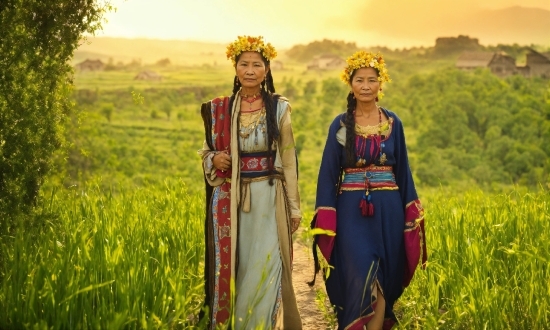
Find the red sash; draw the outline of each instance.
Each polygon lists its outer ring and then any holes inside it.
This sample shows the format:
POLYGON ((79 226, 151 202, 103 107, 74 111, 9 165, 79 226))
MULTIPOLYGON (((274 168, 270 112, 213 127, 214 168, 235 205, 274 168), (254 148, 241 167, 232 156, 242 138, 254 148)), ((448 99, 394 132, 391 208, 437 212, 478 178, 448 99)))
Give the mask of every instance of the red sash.
MULTIPOLYGON (((212 302, 211 311, 212 320, 210 325, 214 328, 217 324, 224 323, 229 320, 231 307, 231 295, 230 291, 231 269, 232 262, 231 257, 231 216, 230 212, 231 206, 231 185, 228 179, 222 184, 214 188, 211 207, 212 213, 212 220, 214 251, 214 263, 212 264, 214 268, 214 291, 211 295, 212 302)), ((230 151, 231 131, 230 133, 231 120, 228 97, 215 98, 211 101, 212 127, 212 144, 216 151, 230 151)), ((216 173, 218 177, 227 178, 231 176, 231 169, 225 172, 218 170, 216 173)))

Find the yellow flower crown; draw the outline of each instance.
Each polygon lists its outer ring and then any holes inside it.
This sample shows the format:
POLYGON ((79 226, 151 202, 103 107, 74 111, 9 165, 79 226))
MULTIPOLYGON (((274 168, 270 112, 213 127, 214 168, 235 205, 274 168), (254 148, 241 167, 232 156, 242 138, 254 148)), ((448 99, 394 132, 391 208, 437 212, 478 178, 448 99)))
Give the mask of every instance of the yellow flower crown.
MULTIPOLYGON (((375 53, 368 52, 364 51, 358 51, 351 56, 346 60, 347 66, 341 74, 340 79, 345 83, 349 85, 351 84, 350 79, 351 76, 354 71, 361 68, 371 67, 377 69, 379 73, 378 79, 381 87, 384 82, 391 82, 384 60, 382 56, 379 52, 375 53)), ((383 93, 379 92, 378 97, 381 98, 383 97, 383 93)))
POLYGON ((226 50, 227 59, 231 59, 233 65, 236 65, 236 58, 242 53, 248 51, 254 51, 259 53, 266 59, 270 61, 278 55, 274 47, 269 43, 265 44, 262 36, 257 37, 245 36, 238 36, 237 40, 227 46, 227 52, 226 50))

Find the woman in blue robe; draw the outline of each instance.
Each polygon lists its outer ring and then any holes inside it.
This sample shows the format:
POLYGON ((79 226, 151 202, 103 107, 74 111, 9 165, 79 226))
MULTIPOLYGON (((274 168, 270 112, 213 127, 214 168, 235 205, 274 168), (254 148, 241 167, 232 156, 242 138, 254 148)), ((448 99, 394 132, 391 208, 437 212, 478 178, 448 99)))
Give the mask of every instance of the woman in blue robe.
POLYGON ((316 201, 316 213, 311 226, 319 229, 315 242, 331 268, 325 283, 330 302, 334 306, 340 329, 390 329, 397 321, 392 307, 411 280, 418 262, 426 263, 423 211, 417 195, 409 165, 402 122, 396 114, 377 105, 377 101, 382 95, 382 84, 390 80, 382 55, 359 51, 349 58, 342 79, 352 88, 348 98, 347 111, 337 116, 330 126, 319 172, 316 201))

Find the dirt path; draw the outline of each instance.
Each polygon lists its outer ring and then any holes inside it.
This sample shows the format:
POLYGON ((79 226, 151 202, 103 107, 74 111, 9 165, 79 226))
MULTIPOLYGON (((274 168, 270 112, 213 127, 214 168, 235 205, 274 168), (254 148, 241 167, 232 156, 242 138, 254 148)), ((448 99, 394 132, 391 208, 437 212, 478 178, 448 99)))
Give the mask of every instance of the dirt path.
POLYGON ((293 246, 294 250, 293 273, 293 283, 298 306, 303 325, 303 330, 314 330, 327 329, 327 323, 324 318, 322 312, 318 309, 316 300, 317 290, 324 290, 324 286, 322 277, 318 276, 315 286, 310 288, 307 282, 311 280, 313 275, 313 260, 311 254, 311 249, 302 244, 299 239, 296 239, 293 246))

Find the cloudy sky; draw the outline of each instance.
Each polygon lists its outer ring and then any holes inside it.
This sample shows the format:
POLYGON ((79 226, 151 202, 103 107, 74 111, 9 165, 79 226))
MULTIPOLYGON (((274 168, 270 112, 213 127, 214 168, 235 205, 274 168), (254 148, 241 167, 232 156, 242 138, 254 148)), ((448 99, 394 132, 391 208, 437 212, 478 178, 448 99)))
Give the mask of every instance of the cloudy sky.
POLYGON ((382 45, 392 47, 433 46, 436 37, 464 34, 479 38, 482 44, 509 43, 550 45, 550 0, 339 0, 120 0, 111 0, 118 10, 107 15, 108 20, 99 36, 192 40, 227 43, 239 35, 261 35, 278 47, 288 47, 298 43, 304 43, 325 38, 357 42, 361 46, 382 45))

